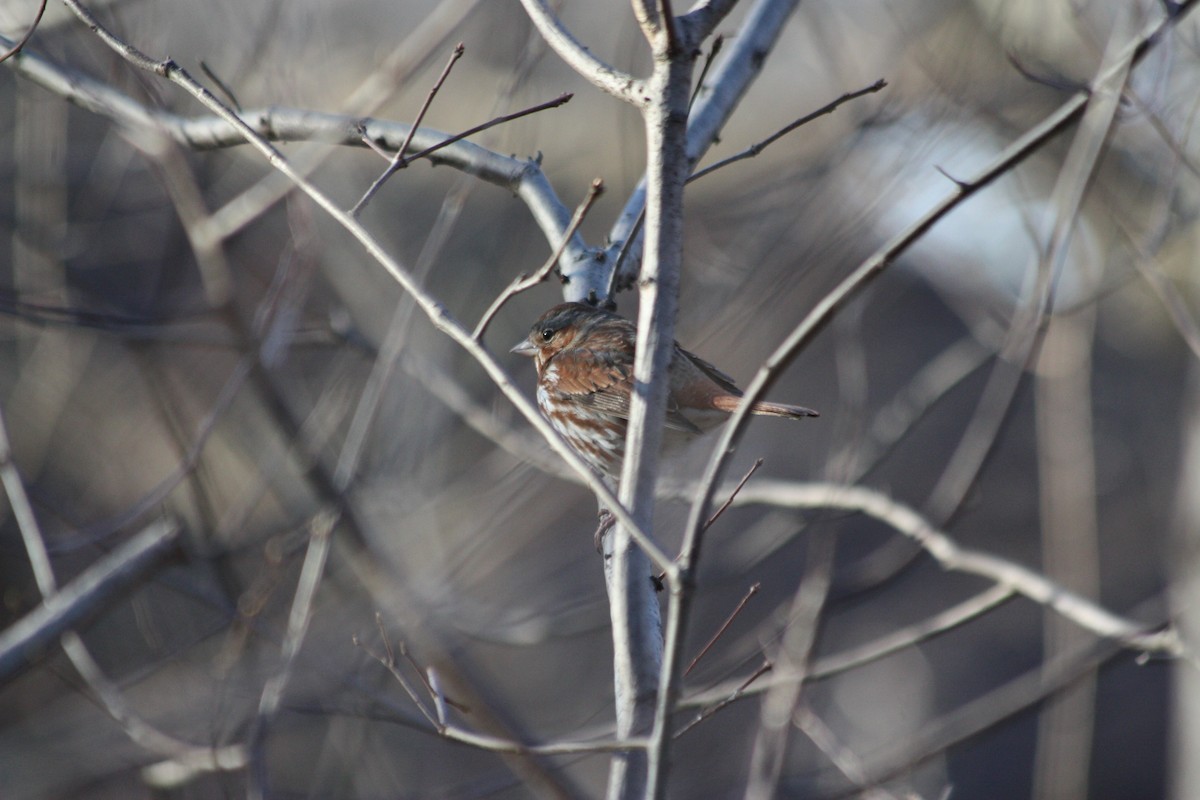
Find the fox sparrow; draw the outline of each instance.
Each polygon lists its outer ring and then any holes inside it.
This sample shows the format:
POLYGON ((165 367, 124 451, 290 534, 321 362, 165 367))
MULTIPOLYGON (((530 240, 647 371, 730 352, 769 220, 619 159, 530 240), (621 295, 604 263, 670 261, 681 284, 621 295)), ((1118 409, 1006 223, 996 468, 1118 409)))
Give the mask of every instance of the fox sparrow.
MULTIPOLYGON (((564 303, 547 310, 532 327, 530 334, 510 351, 534 358, 538 376, 537 401, 542 413, 569 444, 594 470, 615 482, 621 472, 630 407, 637 329, 631 321, 607 311, 577 303, 564 303)), ((670 381, 664 433, 667 440, 693 437, 719 424, 738 407, 742 393, 727 375, 675 343, 670 369, 670 381)), ((751 413, 792 418, 816 417, 819 413, 805 407, 758 401, 751 408, 751 413)))

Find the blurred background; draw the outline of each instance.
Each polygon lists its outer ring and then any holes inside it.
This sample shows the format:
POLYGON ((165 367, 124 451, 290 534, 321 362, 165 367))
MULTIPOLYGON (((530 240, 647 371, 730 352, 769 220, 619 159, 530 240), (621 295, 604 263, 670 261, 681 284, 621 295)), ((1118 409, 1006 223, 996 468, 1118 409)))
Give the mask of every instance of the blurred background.
MULTIPOLYGON (((441 739, 375 655, 391 647, 410 683, 435 666, 461 726, 524 742, 577 741, 612 733, 611 639, 601 563, 592 544, 596 504, 466 354, 433 328, 378 265, 303 195, 284 195, 214 247, 197 236, 201 223, 271 174, 249 147, 196 153, 115 124, 0 68, 0 411, 60 585, 164 513, 185 523, 184 552, 79 629, 85 643, 138 720, 201 747, 241 743, 254 726, 265 682, 282 668, 281 648, 314 518, 334 506, 344 513, 279 710, 265 726, 263 758, 270 797, 449 798, 593 797, 604 794, 606 755, 501 756, 441 739)), ((1191 15, 1136 67, 1079 212, 1032 355, 1012 358, 1013 323, 1032 302, 1040 255, 1063 209, 1053 193, 1074 127, 947 217, 845 309, 793 363, 770 396, 821 410, 815 422, 754 421, 734 457, 730 476, 765 458, 756 480, 850 483, 874 488, 921 512, 962 544, 1027 565, 1124 616, 1159 626, 1193 604, 1195 561, 1196 312, 1200 185, 1200 26, 1191 15)), ((678 341, 743 382, 831 288, 885 242, 1092 80, 1110 40, 1131 41, 1165 6, 1150 0, 857 0, 802 3, 707 160, 730 156, 840 95, 886 78, 888 87, 805 126, 756 156, 690 185, 678 341)), ((939 635, 806 686, 778 792, 780 797, 852 797, 880 779, 874 798, 1192 798, 1189 668, 1108 647, 1031 602, 1013 599, 939 635)), ((568 207, 600 176, 607 188, 581 228, 588 243, 600 246, 645 165, 639 115, 580 79, 540 42, 516 0, 378 2, 117 0, 94 8, 120 35, 154 57, 170 56, 211 87, 217 79, 244 109, 280 105, 411 122, 457 41, 466 49, 424 121, 447 133, 574 91, 569 104, 492 129, 472 140, 502 154, 535 157, 568 207)), ((775 653, 817 539, 835 537, 836 552, 815 655, 819 661, 915 624, 989 589, 987 581, 944 571, 897 533, 860 515, 747 502, 725 514, 707 536, 687 651, 694 655, 755 583, 762 589, 685 682, 684 698, 741 683, 775 653)), ((112 718, 60 649, 51 649, 0 685, 0 797, 242 797, 247 770, 189 770, 112 718)), ((465 173, 418 163, 390 178, 361 220, 455 317, 471 325, 515 275, 537 268, 551 249, 520 200, 465 173)), ((673 749, 672 797, 742 797, 761 704, 750 696, 686 732, 673 749)), ((54 3, 28 49, 156 108, 197 117, 205 111, 176 87, 131 68, 54 3)), ((649 55, 627 4, 564 1, 561 18, 592 51, 619 68, 645 75, 649 55)), ((370 149, 281 144, 344 208, 353 206, 386 163, 370 149)), ((0 623, 7 628, 41 601, 16 522, 6 508, 0 532, 0 623)), ((503 354, 562 293, 553 280, 511 301, 488 330, 487 346, 503 354)), ((655 529, 669 552, 678 545, 687 503, 664 499, 655 529)), ((685 485, 700 472, 711 437, 670 462, 667 480, 685 485)), ((16 39, 33 18, 33 2, 0 3, 0 32, 16 39)), ((534 369, 518 356, 502 358, 531 396, 534 369)), ((621 313, 636 315, 635 296, 616 297, 621 313)), ((745 7, 718 28, 733 37, 745 7)))

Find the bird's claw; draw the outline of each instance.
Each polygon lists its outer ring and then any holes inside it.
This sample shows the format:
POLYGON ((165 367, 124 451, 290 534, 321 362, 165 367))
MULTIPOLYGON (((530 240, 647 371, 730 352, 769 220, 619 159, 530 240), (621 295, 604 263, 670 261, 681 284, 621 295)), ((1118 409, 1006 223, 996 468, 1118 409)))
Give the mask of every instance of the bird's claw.
POLYGON ((603 553, 603 540, 605 535, 609 532, 616 522, 615 516, 608 510, 601 508, 599 514, 598 526, 594 535, 594 544, 598 553, 603 553))

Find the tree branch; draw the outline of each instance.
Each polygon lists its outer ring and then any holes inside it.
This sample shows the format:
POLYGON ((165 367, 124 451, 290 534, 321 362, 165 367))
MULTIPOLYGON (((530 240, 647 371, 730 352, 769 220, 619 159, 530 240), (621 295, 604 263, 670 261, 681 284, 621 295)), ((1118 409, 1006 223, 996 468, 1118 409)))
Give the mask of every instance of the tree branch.
MULTIPOLYGON (((313 141, 335 146, 364 147, 363 137, 395 152, 409 137, 431 163, 452 167, 517 194, 527 207, 549 243, 557 244, 571 219, 571 210, 562 203, 537 162, 505 156, 461 139, 447 144, 453 135, 430 128, 414 128, 406 123, 284 107, 248 109, 239 115, 240 122, 264 141, 313 141)), ((144 138, 146 130, 158 131, 186 147, 199 151, 246 145, 247 140, 239 126, 219 115, 190 118, 146 107, 125 94, 82 73, 55 65, 26 50, 6 62, 6 66, 47 90, 81 108, 113 120, 129 135, 144 138)), ((217 211, 199 227, 199 234, 221 239, 242 228, 248 216, 260 212, 261 202, 246 197, 217 211)), ((559 265, 565 274, 577 264, 592 261, 592 253, 577 234, 571 237, 559 265)), ((0 45, 12 46, 12 41, 0 35, 0 45)), ((562 103, 561 97, 550 103, 562 103)))
POLYGON ((607 64, 595 56, 575 38, 543 0, 520 0, 527 14, 543 38, 565 63, 594 85, 613 96, 630 103, 640 104, 644 89, 641 82, 607 64))
POLYGON ((135 585, 146 573, 174 550, 182 530, 175 521, 163 519, 151 524, 97 560, 65 586, 46 595, 38 606, 0 633, 0 681, 6 680, 34 659, 47 646, 88 617, 95 615, 125 591, 135 585))
POLYGON ((239 132, 274 168, 288 177, 354 238, 417 303, 434 327, 446 334, 478 362, 501 391, 564 459, 575 469, 630 533, 655 564, 670 575, 676 574, 677 567, 650 538, 607 486, 557 433, 516 386, 492 354, 472 339, 469 331, 449 313, 447 309, 424 291, 404 268, 388 254, 367 230, 293 167, 282 154, 218 98, 191 77, 189 73, 170 59, 159 62, 151 60, 103 28, 87 10, 74 0, 64 0, 72 11, 94 30, 104 30, 103 40, 134 65, 165 77, 188 92, 228 125, 239 132))
MULTIPOLYGON (((699 98, 689 117, 687 136, 687 156, 690 169, 703 157, 761 69, 762 65, 773 48, 786 22, 800 0, 759 0, 748 13, 742 26, 724 49, 725 53, 708 84, 701 88, 699 98)), ((644 179, 629 197, 609 235, 610 245, 604 259, 590 264, 582 262, 570 276, 574 285, 570 299, 585 298, 590 290, 603 298, 611 285, 616 292, 633 284, 640 269, 642 244, 636 232, 646 203, 644 179), (620 263, 621 273, 615 272, 620 263)), ((725 6, 722 0, 713 7, 725 6)))

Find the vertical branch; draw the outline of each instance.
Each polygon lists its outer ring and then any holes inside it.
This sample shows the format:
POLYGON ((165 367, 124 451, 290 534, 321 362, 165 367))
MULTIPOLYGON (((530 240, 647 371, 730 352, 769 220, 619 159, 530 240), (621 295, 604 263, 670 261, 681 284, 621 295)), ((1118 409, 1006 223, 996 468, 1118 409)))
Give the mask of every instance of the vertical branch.
MULTIPOLYGON (((1093 307, 1054 320, 1043 347, 1035 390, 1043 560, 1045 576, 1086 597, 1093 598, 1099 594, 1098 526, 1091 397, 1092 340, 1097 309, 1093 307)), ((1096 674, 1091 673, 1049 701, 1040 715, 1034 776, 1034 798, 1086 797, 1095 711, 1096 674)), ((1094 637, 1047 608, 1045 615, 1044 651, 1046 660, 1061 658, 1094 642, 1094 637)))
MULTIPOLYGON (((1172 616, 1177 618, 1181 636, 1188 642, 1200 642, 1200 492, 1195 491, 1200 482, 1200 361, 1193 359, 1189 363, 1187 382, 1180 422, 1182 440, 1179 471, 1175 493, 1171 548, 1168 562, 1171 567, 1170 595, 1172 616)), ((1194 756, 1200 749, 1200 671, 1182 663, 1173 672, 1173 699, 1169 776, 1171 798, 1200 797, 1200 760, 1194 756)))
MULTIPOLYGON (((690 164, 694 167, 708 150, 754 80, 788 20, 799 4, 799 0, 757 0, 747 13, 745 21, 724 49, 724 55, 703 87, 698 87, 697 100, 688 121, 687 146, 690 164)), ((598 286, 597 292, 603 293, 608 286, 627 286, 637 274, 643 243, 638 227, 646 199, 647 186, 644 178, 630 196, 609 236, 612 245, 604 262, 576 267, 583 273, 572 275, 576 282, 574 299, 585 297, 588 287, 598 286)), ((728 2, 714 2, 706 5, 677 20, 677 27, 688 48, 694 49, 733 6, 728 2)))
POLYGON ((819 528, 813 531, 807 552, 805 573, 796 592, 788 618, 796 621, 785 630, 778 655, 773 663, 776 671, 796 678, 772 686, 763 700, 759 725, 752 753, 749 780, 745 796, 749 800, 767 800, 778 795, 778 784, 785 763, 794 714, 800 701, 805 676, 808 672, 822 612, 831 583, 837 533, 827 528, 819 528))
MULTIPOLYGON (((681 59, 656 59, 655 70, 649 82, 652 103, 645 113, 647 137, 647 250, 640 290, 640 309, 629 427, 619 497, 645 530, 653 518, 655 484, 668 385, 662 378, 669 371, 678 293, 682 229, 682 198, 686 169, 684 140, 689 74, 681 59)), ((631 540, 623 525, 616 527, 606 546, 606 574, 614 636, 618 737, 624 738, 651 727, 654 716, 662 655, 661 622, 657 597, 649 578, 649 561, 631 540)), ((645 752, 630 752, 614 758, 609 780, 609 797, 642 797, 647 791, 648 770, 645 752)), ((672 595, 677 594, 678 582, 671 580, 672 595)))
MULTIPOLYGON (((664 17, 655 31, 645 31, 655 46, 654 71, 648 82, 650 102, 644 113, 647 141, 646 255, 639 284, 640 308, 628 439, 621 481, 621 499, 645 528, 653 516, 655 484, 668 385, 666 380, 674 348, 673 332, 677 308, 683 232, 683 191, 689 169, 686 151, 686 131, 692 61, 691 46, 679 46, 672 35, 660 34, 673 28, 674 21, 664 17)), ((609 587, 615 636, 617 625, 632 625, 628 664, 621 664, 637 682, 631 686, 633 706, 618 711, 618 735, 624 737, 654 725, 656 730, 662 726, 667 693, 661 683, 663 650, 658 602, 646 572, 648 562, 619 527, 612 537, 609 587)), ((627 764, 616 758, 610 777, 610 798, 618 795, 614 788, 622 770, 627 770, 624 796, 661 795, 666 783, 665 738, 652 752, 626 755, 627 764)), ((682 587, 677 573, 668 573, 671 604, 677 606, 682 587)))
POLYGON ((311 620, 316 593, 322 579, 331 541, 331 534, 338 517, 333 513, 321 513, 311 522, 309 543, 294 595, 285 636, 281 649, 282 663, 277 673, 265 684, 260 699, 258 713, 247 736, 247 746, 251 758, 248 793, 250 798, 261 798, 269 796, 266 783, 265 740, 269 726, 279 708, 297 656, 306 636, 311 620))

